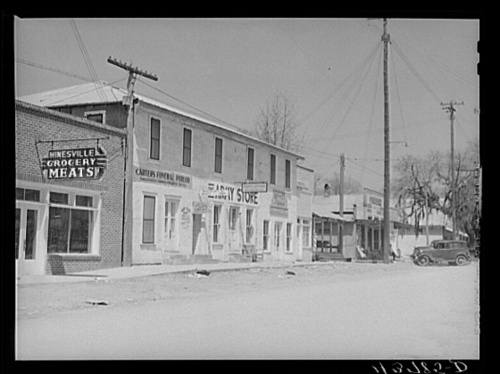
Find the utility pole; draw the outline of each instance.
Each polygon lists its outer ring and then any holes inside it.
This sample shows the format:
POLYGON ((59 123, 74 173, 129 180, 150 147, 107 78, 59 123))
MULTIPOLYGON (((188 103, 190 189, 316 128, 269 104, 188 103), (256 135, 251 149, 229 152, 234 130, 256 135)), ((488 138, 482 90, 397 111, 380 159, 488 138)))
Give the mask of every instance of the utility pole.
POLYGON ((128 95, 123 100, 123 104, 128 106, 127 125, 126 159, 125 168, 125 188, 124 211, 124 227, 122 259, 122 266, 131 266, 132 262, 133 216, 133 203, 132 184, 133 173, 134 125, 134 87, 138 75, 157 81, 158 77, 131 65, 115 59, 109 56, 107 62, 128 71, 129 75, 127 85, 127 89, 128 95))
POLYGON ((391 261, 389 260, 390 256, 390 138, 389 115, 389 91, 388 68, 388 46, 390 42, 390 36, 387 32, 387 19, 383 18, 383 31, 382 40, 384 44, 384 55, 383 53, 384 67, 383 69, 384 73, 384 215, 383 256, 383 262, 387 264, 391 261))
POLYGON ((455 178, 454 157, 454 121, 456 108, 455 110, 454 105, 463 105, 463 102, 459 103, 451 101, 448 103, 441 103, 441 105, 445 107, 443 108, 446 112, 450 113, 451 133, 451 154, 450 158, 451 184, 451 199, 452 221, 452 231, 453 239, 456 239, 456 198, 455 194, 456 184, 455 178))
POLYGON ((339 212, 341 219, 339 226, 339 238, 338 243, 340 254, 343 254, 343 224, 344 202, 344 181, 345 161, 345 157, 343 152, 340 157, 340 180, 339 195, 340 199, 339 204, 339 212))

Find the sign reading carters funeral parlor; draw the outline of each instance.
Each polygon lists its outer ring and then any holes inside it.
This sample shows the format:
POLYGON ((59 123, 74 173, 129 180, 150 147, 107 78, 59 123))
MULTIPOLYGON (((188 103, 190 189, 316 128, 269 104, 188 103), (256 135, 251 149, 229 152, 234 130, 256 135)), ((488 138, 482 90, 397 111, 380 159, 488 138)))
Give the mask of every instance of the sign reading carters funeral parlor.
POLYGON ((48 157, 42 159, 42 170, 45 174, 46 178, 51 179, 99 179, 103 176, 107 161, 105 150, 99 146, 95 148, 66 149, 60 150, 49 150, 48 157))

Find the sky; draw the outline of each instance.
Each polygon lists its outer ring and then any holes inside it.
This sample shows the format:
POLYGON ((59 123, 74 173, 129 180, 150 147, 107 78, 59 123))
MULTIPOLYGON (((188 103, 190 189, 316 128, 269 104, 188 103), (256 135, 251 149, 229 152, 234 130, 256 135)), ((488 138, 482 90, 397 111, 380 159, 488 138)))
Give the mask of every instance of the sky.
MULTIPOLYGON (((86 83, 94 78, 117 87, 126 88, 127 72, 107 62, 109 56, 130 63, 157 76, 158 82, 141 77, 135 85, 136 92, 167 104, 196 111, 238 128, 253 130, 261 108, 279 91, 296 104, 297 136, 302 141, 298 153, 306 158, 301 164, 326 177, 340 170, 339 156, 343 153, 346 159, 346 176, 357 180, 367 187, 383 191, 384 152, 383 34, 383 20, 360 18, 129 18, 15 19, 14 23, 15 97, 86 83)), ((435 150, 450 152, 450 119, 442 103, 457 102, 454 126, 455 150, 459 151, 479 137, 479 78, 477 71, 480 21, 476 19, 408 19, 388 19, 387 28, 390 38, 388 65, 390 116, 391 164, 406 154, 421 156, 435 150)))

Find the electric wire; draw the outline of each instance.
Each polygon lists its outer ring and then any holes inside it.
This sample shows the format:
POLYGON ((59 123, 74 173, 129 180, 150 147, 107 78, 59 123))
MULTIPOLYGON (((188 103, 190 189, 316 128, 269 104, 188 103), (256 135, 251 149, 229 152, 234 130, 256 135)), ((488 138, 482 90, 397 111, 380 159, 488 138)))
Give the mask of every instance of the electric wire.
POLYGON ((96 85, 97 92, 101 101, 106 102, 106 97, 102 89, 99 85, 99 80, 91 59, 84 42, 79 31, 75 21, 72 19, 69 20, 70 23, 78 43, 78 45, 83 56, 85 63, 90 74, 92 79, 96 85))

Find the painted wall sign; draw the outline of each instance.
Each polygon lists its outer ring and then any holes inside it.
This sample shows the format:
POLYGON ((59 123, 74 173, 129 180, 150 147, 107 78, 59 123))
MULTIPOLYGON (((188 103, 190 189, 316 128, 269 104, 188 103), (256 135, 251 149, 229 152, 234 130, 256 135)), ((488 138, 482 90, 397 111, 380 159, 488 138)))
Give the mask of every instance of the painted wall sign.
POLYGON ((276 215, 282 217, 287 217, 288 215, 288 203, 285 191, 273 190, 273 194, 270 208, 270 212, 272 215, 276 215))
POLYGON ((100 146, 96 148, 66 149, 62 150, 50 150, 47 157, 42 159, 42 170, 48 179, 99 179, 103 176, 107 161, 105 150, 100 146))
POLYGON ((141 181, 146 182, 165 184, 177 187, 188 188, 192 188, 192 178, 189 176, 181 174, 168 171, 161 171, 148 169, 144 168, 136 167, 134 173, 137 178, 141 181))
POLYGON ((219 183, 208 182, 208 191, 218 191, 222 190, 226 192, 225 194, 208 194, 207 198, 214 200, 222 200, 253 205, 259 205, 258 192, 244 192, 242 188, 237 186, 219 183))
POLYGON ((208 204, 203 202, 193 202, 193 214, 204 214, 208 212, 208 204))

